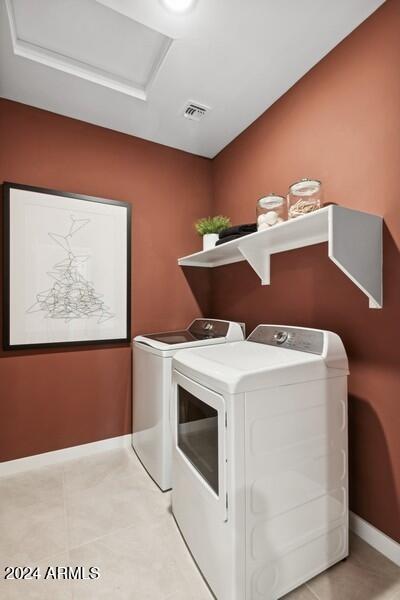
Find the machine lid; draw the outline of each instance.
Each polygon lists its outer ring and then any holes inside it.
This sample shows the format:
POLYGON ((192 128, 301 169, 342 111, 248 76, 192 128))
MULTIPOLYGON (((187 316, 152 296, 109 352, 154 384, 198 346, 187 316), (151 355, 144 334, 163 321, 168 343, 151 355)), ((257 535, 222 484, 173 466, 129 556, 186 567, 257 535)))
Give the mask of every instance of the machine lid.
POLYGON ((177 331, 165 332, 152 334, 148 334, 144 336, 140 336, 152 340, 159 341, 169 345, 172 345, 196 341, 200 339, 205 339, 211 337, 206 334, 193 334, 188 330, 179 330, 177 331))
MULTIPOLYGON (((174 350, 198 345, 215 344, 223 342, 229 334, 231 322, 213 319, 195 319, 191 324, 188 329, 173 331, 141 335, 136 337, 135 341, 161 351, 169 349, 174 350)), ((234 339, 243 339, 242 334, 240 337, 234 339)))
POLYGON ((320 379, 348 374, 347 360, 343 345, 339 337, 331 332, 276 326, 258 326, 246 341, 205 348, 195 348, 181 351, 174 359, 173 366, 178 371, 210 388, 231 393, 235 393, 320 379), (288 333, 293 330, 296 337, 288 338, 282 335, 274 336, 284 331, 288 333), (302 334, 313 332, 322 335, 308 337, 302 334))
POLYGON ((212 370, 220 376, 229 375, 234 373, 252 375, 253 373, 268 372, 279 367, 284 367, 311 362, 321 362, 321 358, 311 354, 310 355, 297 351, 293 351, 282 348, 274 348, 245 340, 245 341, 216 346, 188 349, 184 354, 180 353, 174 364, 179 364, 185 357, 185 364, 190 362, 200 364, 208 370, 212 370))
POLYGON ((195 319, 191 324, 187 330, 182 330, 149 334, 142 336, 152 340, 159 341, 169 345, 172 345, 203 340, 225 337, 229 328, 229 322, 211 319, 195 319))

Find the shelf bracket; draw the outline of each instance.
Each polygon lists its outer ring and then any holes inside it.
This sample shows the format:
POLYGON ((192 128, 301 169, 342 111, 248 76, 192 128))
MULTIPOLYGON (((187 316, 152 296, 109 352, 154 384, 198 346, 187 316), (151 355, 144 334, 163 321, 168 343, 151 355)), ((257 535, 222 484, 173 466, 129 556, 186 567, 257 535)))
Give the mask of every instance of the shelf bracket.
POLYGON ((270 253, 266 250, 261 250, 257 248, 252 250, 243 243, 238 246, 238 249, 244 258, 250 265, 260 278, 262 285, 270 285, 270 253))
POLYGON ((382 283, 382 231, 383 219, 378 216, 337 206, 330 206, 329 219, 328 256, 351 280, 361 290, 368 296, 370 308, 382 308, 383 304, 382 283))

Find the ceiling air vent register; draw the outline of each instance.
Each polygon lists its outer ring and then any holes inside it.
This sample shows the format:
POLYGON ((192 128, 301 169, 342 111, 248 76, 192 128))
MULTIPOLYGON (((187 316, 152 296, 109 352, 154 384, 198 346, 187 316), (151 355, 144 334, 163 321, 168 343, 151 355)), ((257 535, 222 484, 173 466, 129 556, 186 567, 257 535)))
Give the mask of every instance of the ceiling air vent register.
POLYGON ((184 117, 190 120, 198 121, 202 120, 205 115, 209 109, 209 108, 201 104, 195 103, 190 102, 185 108, 183 114, 184 117))

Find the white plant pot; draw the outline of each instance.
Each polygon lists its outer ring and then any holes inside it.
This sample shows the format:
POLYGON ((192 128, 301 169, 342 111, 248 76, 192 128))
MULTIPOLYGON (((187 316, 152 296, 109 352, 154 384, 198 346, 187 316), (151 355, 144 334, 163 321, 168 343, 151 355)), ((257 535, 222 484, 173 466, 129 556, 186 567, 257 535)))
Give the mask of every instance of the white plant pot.
POLYGON ((215 247, 216 243, 219 239, 219 235, 217 234, 206 234, 204 235, 203 236, 203 250, 208 250, 215 247))

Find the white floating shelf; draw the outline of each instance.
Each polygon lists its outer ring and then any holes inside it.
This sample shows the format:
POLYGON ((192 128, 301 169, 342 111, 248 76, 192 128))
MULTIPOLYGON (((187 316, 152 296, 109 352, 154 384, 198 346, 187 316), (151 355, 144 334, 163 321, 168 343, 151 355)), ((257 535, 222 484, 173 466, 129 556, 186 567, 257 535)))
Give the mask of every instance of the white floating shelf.
POLYGON ((215 267, 247 260, 259 276, 263 285, 270 284, 270 256, 276 253, 321 243, 328 242, 328 257, 368 296, 370 308, 382 308, 382 227, 383 219, 379 216, 334 205, 330 205, 312 213, 279 224, 269 229, 244 236, 211 249, 180 258, 177 263, 182 266, 199 267, 215 267))

